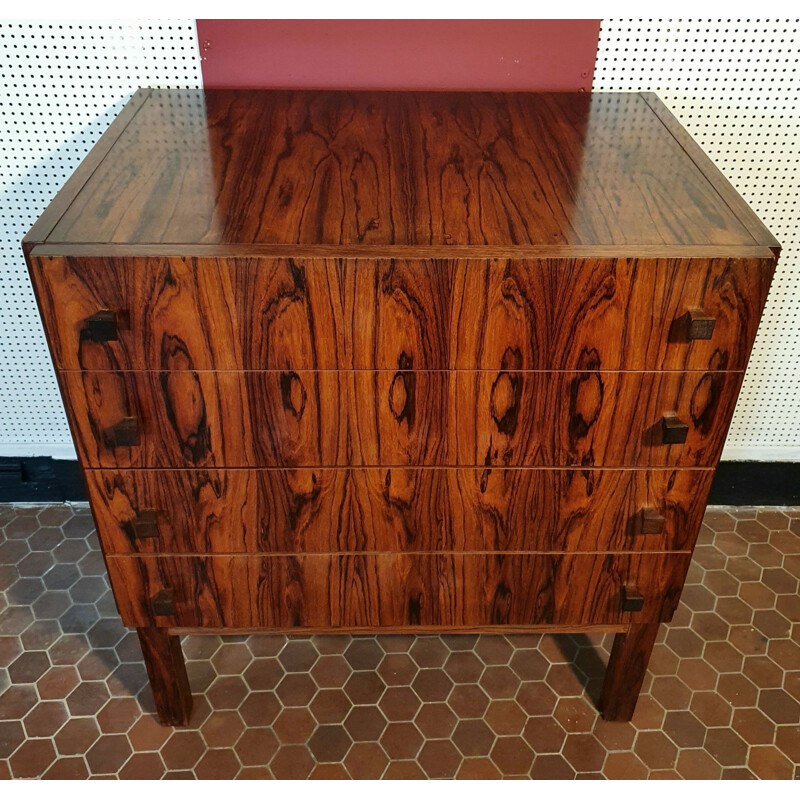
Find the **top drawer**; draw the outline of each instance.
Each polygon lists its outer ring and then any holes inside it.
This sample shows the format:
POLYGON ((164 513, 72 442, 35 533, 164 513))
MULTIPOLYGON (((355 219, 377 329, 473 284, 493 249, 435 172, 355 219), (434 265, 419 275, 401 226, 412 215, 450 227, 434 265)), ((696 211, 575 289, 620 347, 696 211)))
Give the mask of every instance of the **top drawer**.
POLYGON ((188 354, 185 364, 190 369, 357 369, 740 370, 745 367, 774 268, 774 259, 430 259, 152 258, 35 257, 32 261, 32 273, 57 369, 82 369, 81 341, 106 340, 117 369, 175 369, 168 355, 178 349, 188 354))

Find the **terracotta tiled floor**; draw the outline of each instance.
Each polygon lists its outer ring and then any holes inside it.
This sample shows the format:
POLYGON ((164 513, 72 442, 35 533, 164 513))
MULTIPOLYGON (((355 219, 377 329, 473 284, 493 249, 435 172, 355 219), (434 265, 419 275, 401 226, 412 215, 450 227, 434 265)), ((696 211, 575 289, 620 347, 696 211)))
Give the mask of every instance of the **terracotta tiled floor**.
POLYGON ((800 509, 712 509, 708 513, 680 608, 672 623, 663 627, 633 724, 603 723, 594 708, 611 637, 560 636, 316 637, 189 637, 183 642, 196 701, 192 727, 178 731, 157 726, 136 636, 119 624, 88 510, 70 506, 0 507, 0 736, 0 777, 82 778, 91 775, 186 778, 422 778, 526 776, 534 778, 800 778, 800 509))

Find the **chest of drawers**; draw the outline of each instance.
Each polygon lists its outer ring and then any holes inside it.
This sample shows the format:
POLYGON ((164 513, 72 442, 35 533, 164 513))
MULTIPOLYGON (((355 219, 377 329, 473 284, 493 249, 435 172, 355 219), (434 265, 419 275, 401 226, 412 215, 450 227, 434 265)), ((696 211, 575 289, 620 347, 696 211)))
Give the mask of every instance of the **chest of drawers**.
POLYGON ((25 239, 24 247, 118 607, 125 624, 138 628, 160 719, 173 725, 186 722, 192 700, 179 645, 180 633, 202 631, 617 631, 601 703, 608 719, 630 719, 658 629, 676 607, 779 251, 776 241, 653 95, 279 92, 278 91, 138 91, 25 239))

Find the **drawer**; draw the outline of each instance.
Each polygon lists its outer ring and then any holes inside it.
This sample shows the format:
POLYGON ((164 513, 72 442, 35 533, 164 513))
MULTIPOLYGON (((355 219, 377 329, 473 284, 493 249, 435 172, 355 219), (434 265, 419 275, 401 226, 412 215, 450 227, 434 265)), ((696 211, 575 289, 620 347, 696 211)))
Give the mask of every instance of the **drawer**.
POLYGON ((114 363, 121 369, 162 369, 170 361, 173 368, 218 369, 510 369, 581 369, 589 353, 595 369, 744 370, 775 265, 771 259, 483 259, 377 260, 333 259, 93 258, 35 257, 32 272, 57 368, 86 369, 92 360, 83 350, 87 342, 103 338, 114 363), (689 330, 687 313, 694 308, 714 323, 713 334, 701 322, 689 330), (114 332, 100 320, 89 321, 102 309, 118 315, 114 332), (182 365, 172 360, 175 349, 187 354, 182 365))
POLYGON ((128 626, 267 628, 374 628, 428 626, 455 627, 540 624, 585 625, 668 620, 676 607, 690 554, 490 554, 312 554, 293 556, 109 556, 108 568, 123 623, 128 626), (639 612, 623 611, 624 591, 629 603, 639 594, 643 601, 639 612))
POLYGON ((691 549, 698 531, 713 470, 596 470, 513 468, 307 468, 293 469, 86 471, 86 477, 95 518, 107 553, 271 553, 378 551, 651 551, 691 549))
POLYGON ((350 371, 346 372, 207 372, 201 371, 127 372, 107 371, 63 372, 60 377, 82 464, 91 468, 164 467, 333 466, 346 465, 387 466, 447 465, 456 466, 715 466, 722 447, 742 375, 734 372, 583 372, 579 373, 350 371), (664 418, 677 417, 685 429, 665 432, 664 418))

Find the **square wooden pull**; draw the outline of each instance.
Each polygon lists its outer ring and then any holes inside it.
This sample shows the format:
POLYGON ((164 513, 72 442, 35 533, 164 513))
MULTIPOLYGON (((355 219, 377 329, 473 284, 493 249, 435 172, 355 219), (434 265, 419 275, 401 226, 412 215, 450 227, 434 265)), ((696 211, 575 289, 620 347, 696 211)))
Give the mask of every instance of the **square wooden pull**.
POLYGON ((702 309, 695 308, 689 310, 685 316, 686 320, 686 335, 688 340, 709 340, 712 338, 715 325, 715 318, 707 316, 702 309))
POLYGON ((688 435, 689 426, 683 422, 674 414, 665 414, 662 418, 662 444, 681 444, 685 443, 688 435))
POLYGON ((173 591, 169 587, 161 590, 151 597, 150 603, 153 615, 157 617, 162 616, 174 616, 174 608, 173 591))
POLYGON ((138 420, 135 416, 125 417, 114 425, 105 430, 105 435, 108 441, 115 447, 129 447, 138 446, 139 442, 139 427, 138 420))
POLYGON ((90 340, 96 342, 101 342, 114 341, 118 340, 118 332, 117 317, 114 311, 103 309, 88 317, 85 321, 85 329, 90 340))
POLYGON ((159 534, 158 525, 158 516, 156 510, 141 510, 139 514, 130 521, 131 530, 134 538, 141 539, 157 538, 159 534))
POLYGON ((626 612, 636 612, 641 611, 644 605, 644 598, 635 585, 631 584, 625 584, 622 589, 622 610, 626 612))
POLYGON ((644 535, 656 535, 664 532, 665 518, 657 509, 648 506, 641 509, 639 513, 641 524, 640 532, 644 535))

